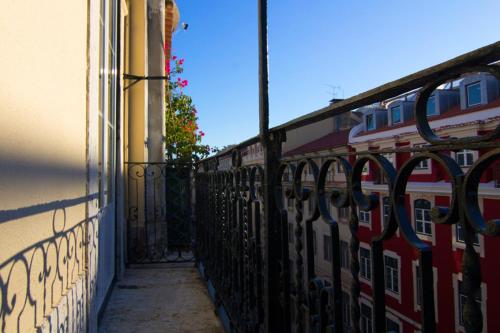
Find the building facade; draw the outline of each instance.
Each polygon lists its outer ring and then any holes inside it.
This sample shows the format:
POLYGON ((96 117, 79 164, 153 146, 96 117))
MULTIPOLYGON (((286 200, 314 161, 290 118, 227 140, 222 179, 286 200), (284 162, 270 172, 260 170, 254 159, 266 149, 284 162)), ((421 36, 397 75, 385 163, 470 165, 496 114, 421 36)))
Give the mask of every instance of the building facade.
POLYGON ((147 80, 140 80, 132 87, 128 86, 134 82, 122 74, 133 74, 137 76, 164 75, 164 48, 158 47, 160 54, 153 59, 152 54, 159 51, 148 46, 148 41, 157 43, 165 39, 165 17, 169 17, 167 35, 171 34, 178 21, 178 13, 174 2, 137 0, 102 0, 98 1, 51 1, 43 4, 26 1, 11 1, 2 3, 0 13, 0 37, 3 47, 0 63, 2 89, 0 93, 0 185, 0 332, 96 332, 99 318, 116 278, 122 274, 126 260, 125 162, 132 158, 145 161, 162 149, 162 142, 154 139, 162 134, 160 129, 148 125, 163 115, 164 80, 151 86, 147 80), (161 101, 154 105, 152 98, 161 101))

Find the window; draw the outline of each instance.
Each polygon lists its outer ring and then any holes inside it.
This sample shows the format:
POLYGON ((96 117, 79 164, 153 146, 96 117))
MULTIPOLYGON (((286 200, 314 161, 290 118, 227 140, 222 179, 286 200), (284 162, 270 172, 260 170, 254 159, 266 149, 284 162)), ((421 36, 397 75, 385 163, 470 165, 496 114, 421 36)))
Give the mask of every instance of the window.
POLYGON ((360 309, 361 311, 361 332, 364 333, 372 333, 372 307, 364 303, 361 303, 360 309))
POLYGON ((427 116, 435 115, 437 114, 436 109, 435 96, 433 95, 429 97, 427 103, 426 112, 427 116))
POLYGON ((116 109, 116 104, 117 64, 117 57, 116 48, 117 42, 116 19, 117 12, 116 7, 113 2, 109 3, 102 1, 100 3, 100 27, 99 38, 100 42, 99 63, 99 79, 98 94, 99 102, 98 125, 98 157, 99 207, 102 208, 113 202, 114 182, 115 141, 116 135, 115 121, 116 109))
POLYGON ((288 241, 290 244, 294 244, 294 228, 292 223, 288 223, 288 241))
POLYGON ((400 328, 399 323, 398 323, 394 321, 389 318, 386 317, 386 325, 387 333, 398 333, 400 332, 400 328))
POLYGON ((344 330, 344 332, 349 332, 350 330, 350 298, 349 294, 343 291, 342 292, 342 318, 344 330))
POLYGON ((348 218, 349 216, 349 208, 347 207, 342 207, 340 208, 339 209, 339 218, 348 218))
POLYGON ((432 227, 431 229, 432 223, 430 217, 430 211, 431 205, 429 201, 423 199, 419 199, 414 201, 414 211, 416 228, 416 232, 421 234, 428 235, 432 235, 432 227))
POLYGON ((327 235, 324 235, 323 238, 323 244, 324 260, 327 261, 331 261, 332 259, 332 250, 331 237, 327 235))
POLYGON ((371 253, 369 249, 364 248, 360 247, 360 271, 361 277, 367 280, 371 280, 371 253))
POLYGON ((369 211, 365 211, 360 209, 359 212, 359 222, 367 224, 370 224, 370 213, 369 211))
POLYGON ((399 259, 386 255, 384 255, 385 273, 385 281, 386 289, 390 291, 395 293, 399 293, 399 259))
MULTIPOLYGON (((459 222, 458 224, 457 222, 455 232, 456 230, 456 241, 465 243, 465 239, 462 226, 459 222)), ((479 238, 477 233, 474 233, 474 239, 473 244, 479 246, 479 238)))
MULTIPOLYGON (((464 322, 463 321, 463 312, 464 306, 467 300, 467 297, 464 290, 463 282, 461 281, 457 281, 458 283, 458 310, 459 324, 463 326, 464 322)), ((480 288, 475 295, 475 300, 479 303, 483 302, 482 301, 481 290, 480 288)), ((481 306, 481 304, 478 305, 481 306)))
POLYGON ((349 248, 349 244, 345 241, 340 240, 340 253, 341 267, 347 269, 349 269, 350 265, 349 263, 350 261, 349 248))
POLYGON ((474 161, 474 152, 471 150, 462 150, 455 153, 455 158, 460 167, 468 167, 472 165, 474 161))
POLYGON ((481 91, 480 82, 475 82, 477 83, 473 83, 466 86, 466 90, 467 106, 469 107, 481 104, 481 91))
POLYGON ((383 225, 385 229, 385 227, 389 221, 390 211, 390 201, 389 197, 383 197, 383 201, 382 199, 383 205, 383 225))
MULTIPOLYGON (((415 168, 417 170, 428 170, 429 168, 429 159, 424 159, 426 160, 422 160, 415 168)), ((419 145, 415 145, 414 147, 416 148, 420 148, 424 146, 423 144, 419 145)))
POLYGON ((317 254, 317 242, 316 231, 314 230, 312 231, 313 241, 313 248, 314 254, 317 254))
POLYGON ((374 114, 368 114, 370 115, 366 115, 366 128, 367 130, 371 130, 375 129, 374 114))
POLYGON ((392 124, 396 124, 401 122, 401 107, 400 105, 391 108, 391 120, 392 124))

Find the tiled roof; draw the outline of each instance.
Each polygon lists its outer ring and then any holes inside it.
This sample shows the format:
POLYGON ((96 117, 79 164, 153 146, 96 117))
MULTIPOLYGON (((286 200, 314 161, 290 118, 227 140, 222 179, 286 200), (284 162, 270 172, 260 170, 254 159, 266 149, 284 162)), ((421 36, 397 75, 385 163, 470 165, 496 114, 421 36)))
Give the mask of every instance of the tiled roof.
POLYGON ((284 153, 284 156, 300 155, 319 151, 326 150, 343 146, 347 146, 350 129, 340 131, 331 133, 320 138, 305 144, 289 151, 284 153))

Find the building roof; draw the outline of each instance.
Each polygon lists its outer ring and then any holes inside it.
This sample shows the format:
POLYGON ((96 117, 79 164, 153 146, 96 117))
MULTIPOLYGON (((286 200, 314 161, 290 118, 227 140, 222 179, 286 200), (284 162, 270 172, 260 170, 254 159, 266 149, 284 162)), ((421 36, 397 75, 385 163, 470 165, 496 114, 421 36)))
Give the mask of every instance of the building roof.
MULTIPOLYGON (((438 120, 477 112, 482 111, 500 106, 500 98, 497 98, 489 103, 480 105, 462 110, 458 104, 450 108, 442 114, 431 116, 428 119, 429 123, 438 120)), ((401 128, 417 124, 415 119, 411 119, 404 122, 400 123, 396 125, 385 125, 382 127, 367 131, 363 131, 354 136, 356 137, 360 137, 377 133, 389 131, 397 128, 401 128)), ((455 123, 450 125, 456 125, 455 123)))
POLYGON ((331 149, 343 146, 347 146, 350 129, 340 131, 331 133, 320 138, 305 144, 289 151, 283 155, 286 156, 301 155, 314 152, 331 149))

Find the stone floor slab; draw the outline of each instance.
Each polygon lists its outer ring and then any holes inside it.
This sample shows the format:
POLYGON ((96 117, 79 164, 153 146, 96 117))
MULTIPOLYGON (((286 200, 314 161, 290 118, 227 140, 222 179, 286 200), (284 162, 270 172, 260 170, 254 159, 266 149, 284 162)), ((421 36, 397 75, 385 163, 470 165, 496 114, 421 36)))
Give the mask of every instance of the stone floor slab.
POLYGON ((193 263, 188 264, 170 264, 151 266, 141 266, 128 269, 123 279, 116 284, 100 325, 99 333, 158 332, 190 332, 213 333, 223 332, 222 326, 214 311, 214 307, 210 299, 204 282, 201 278, 193 263))

